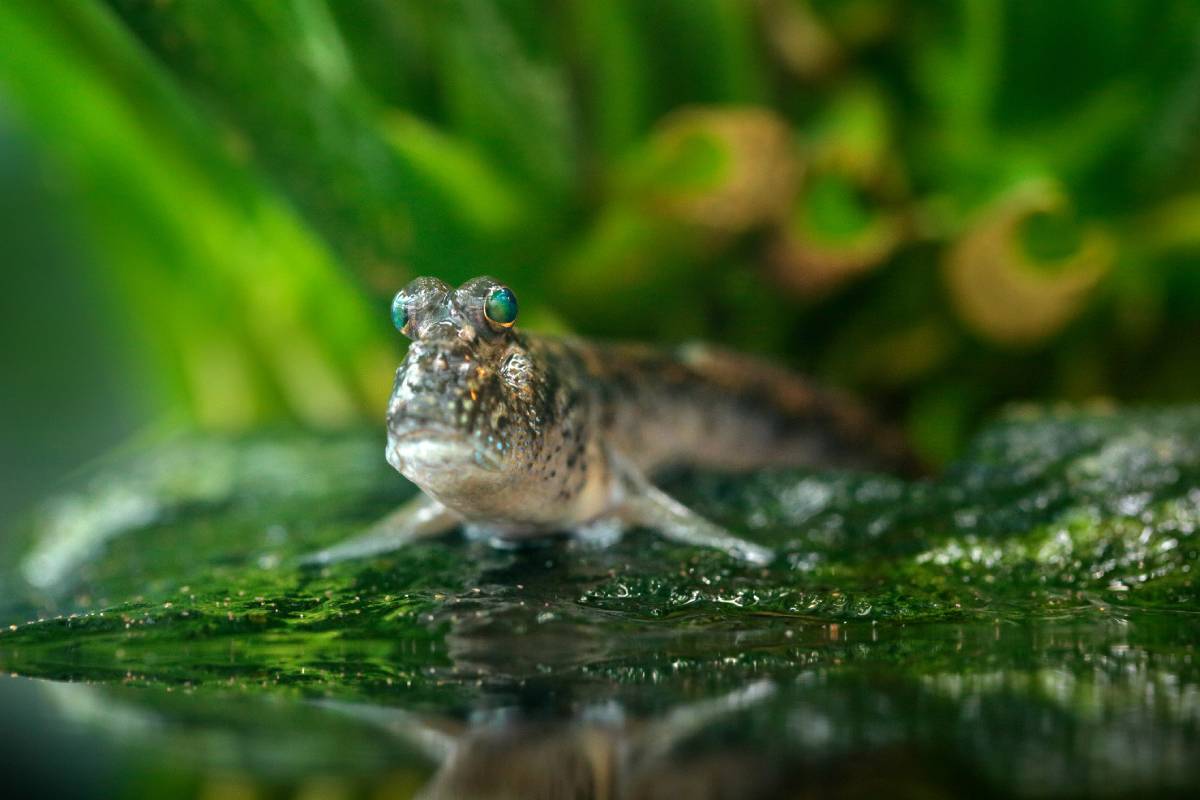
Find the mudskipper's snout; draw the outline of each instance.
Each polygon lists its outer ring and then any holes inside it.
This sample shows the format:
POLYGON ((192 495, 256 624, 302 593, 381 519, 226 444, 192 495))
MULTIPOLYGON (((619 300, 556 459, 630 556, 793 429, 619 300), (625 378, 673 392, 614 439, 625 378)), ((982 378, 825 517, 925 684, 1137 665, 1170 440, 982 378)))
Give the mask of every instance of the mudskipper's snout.
POLYGON ((460 341, 415 342, 397 375, 387 417, 388 435, 387 459, 394 468, 436 496, 470 487, 472 491, 479 490, 481 481, 491 482, 503 466, 502 452, 488 433, 478 429, 494 389, 487 381, 489 371, 480 369, 475 355, 460 341))
POLYGON ((413 344, 405 361, 398 371, 388 410, 388 428, 400 431, 417 426, 438 427, 465 432, 469 427, 472 408, 480 392, 474 381, 472 359, 469 353, 413 344))

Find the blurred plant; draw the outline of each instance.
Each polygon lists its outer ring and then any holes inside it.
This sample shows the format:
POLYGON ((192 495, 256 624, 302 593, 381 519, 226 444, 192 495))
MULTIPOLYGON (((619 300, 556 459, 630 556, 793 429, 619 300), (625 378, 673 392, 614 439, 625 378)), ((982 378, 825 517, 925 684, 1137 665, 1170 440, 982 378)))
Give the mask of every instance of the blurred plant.
POLYGON ((1081 232, 1063 221, 1062 214, 1066 200, 1058 186, 1042 181, 1032 181, 1016 187, 983 212, 946 254, 947 279, 958 313, 977 332, 1002 344, 1036 343, 1057 332, 1081 311, 1089 293, 1111 268, 1116 248, 1110 236, 1096 225, 1081 232))
POLYGON ((906 238, 907 225, 902 207, 907 188, 901 165, 895 160, 891 124, 884 100, 877 91, 866 86, 847 86, 813 122, 807 149, 807 178, 794 202, 794 207, 768 255, 777 281, 803 297, 818 298, 853 278, 882 264, 906 238))
POLYGON ((414 273, 434 273, 454 282, 484 271, 502 275, 519 292, 528 323, 600 336, 710 339, 774 355, 870 394, 907 423, 927 455, 948 458, 980 416, 1011 399, 1176 398, 1200 392, 1194 338, 1200 331, 1200 48, 1200 6, 1186 0, 1134 5, 1117 0, 946 0, 917 4, 894 0, 485 0, 403 1, 9 0, 0 6, 0 107, 33 143, 112 303, 108 323, 139 343, 130 381, 154 386, 161 405, 207 425, 238 426, 284 417, 333 426, 379 410, 401 345, 387 328, 386 297, 414 273))
POLYGON ((784 121, 764 110, 692 109, 672 113, 656 130, 630 181, 629 192, 645 205, 643 211, 658 214, 719 235, 736 235, 781 218, 795 189, 796 167, 790 130, 784 121))

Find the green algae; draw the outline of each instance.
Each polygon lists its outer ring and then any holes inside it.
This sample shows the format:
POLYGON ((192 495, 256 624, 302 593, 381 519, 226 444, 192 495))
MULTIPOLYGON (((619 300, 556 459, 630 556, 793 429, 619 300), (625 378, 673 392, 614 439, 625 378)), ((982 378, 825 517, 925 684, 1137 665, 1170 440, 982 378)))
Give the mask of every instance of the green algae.
MULTIPOLYGON (((44 691, 89 693, 84 706, 126 708, 181 737, 190 729, 180 720, 207 713, 213 734, 231 746, 269 734, 289 744, 273 757, 240 767, 218 753, 173 761, 191 789, 236 766, 257 792, 277 778, 292 788, 317 772, 341 774, 345 793, 419 785, 462 788, 404 729, 466 726, 458 741, 476 741, 480 715, 501 714, 560 727, 567 740, 604 718, 602 737, 635 749, 632 730, 688 716, 688 709, 767 683, 772 697, 700 724, 652 761, 658 787, 693 757, 755 766, 765 792, 802 785, 870 794, 857 764, 894 773, 896 792, 1068 795, 1182 791, 1200 784, 1200 679, 1200 605, 1194 571, 1200 552, 1200 407, 1158 411, 1033 413, 1012 416, 984 432, 959 462, 938 478, 911 483, 887 476, 788 470, 738 475, 677 473, 663 481, 671 492, 712 518, 779 551, 775 564, 757 568, 636 531, 608 548, 560 538, 509 551, 452 536, 372 559, 315 569, 299 567, 299 557, 360 530, 414 491, 384 465, 376 432, 317 437, 283 430, 230 439, 180 436, 139 444, 84 472, 13 537, 0 585, 0 667, 11 674, 90 685, 44 691), (294 712, 317 730, 312 759, 288 759, 296 731, 282 720, 294 712), (365 743, 340 760, 329 731, 349 726, 365 743), (249 727, 242 719, 247 700, 274 710, 249 727), (374 727, 392 731, 386 746, 364 732, 374 727)), ((98 731, 117 724, 100 713, 71 724, 98 731)))

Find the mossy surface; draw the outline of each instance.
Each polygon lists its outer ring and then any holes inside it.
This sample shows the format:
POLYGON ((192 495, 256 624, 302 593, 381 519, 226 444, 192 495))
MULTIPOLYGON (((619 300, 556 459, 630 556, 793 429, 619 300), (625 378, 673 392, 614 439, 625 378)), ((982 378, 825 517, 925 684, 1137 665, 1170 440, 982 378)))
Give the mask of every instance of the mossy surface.
MULTIPOLYGON (((775 564, 760 569, 635 532, 607 549, 559 539, 509 551, 451 536, 377 558, 315 570, 298 567, 298 557, 358 531, 414 491, 384 465, 376 432, 325 437, 275 430, 237 439, 175 437, 135 446, 86 471, 13 537, 0 585, 0 668, 55 683, 5 682, 4 691, 36 694, 42 709, 102 738, 128 768, 112 779, 127 793, 151 786, 207 791, 228 778, 266 795, 333 779, 344 794, 388 790, 402 796, 449 779, 412 731, 493 729, 536 723, 568 739, 599 724, 614 741, 757 686, 772 686, 769 700, 746 702, 693 728, 647 762, 652 786, 666 786, 692 760, 729 762, 747 796, 798 786, 870 794, 875 786, 853 764, 893 773, 896 792, 1068 795, 1182 791, 1200 785, 1200 600, 1194 572, 1200 555, 1200 408, 1154 411, 1014 415, 985 431, 957 464, 937 479, 913 483, 882 476, 780 470, 749 475, 676 474, 663 485, 701 512, 781 552, 775 564)), ((547 741, 514 727, 508 741, 547 741)))

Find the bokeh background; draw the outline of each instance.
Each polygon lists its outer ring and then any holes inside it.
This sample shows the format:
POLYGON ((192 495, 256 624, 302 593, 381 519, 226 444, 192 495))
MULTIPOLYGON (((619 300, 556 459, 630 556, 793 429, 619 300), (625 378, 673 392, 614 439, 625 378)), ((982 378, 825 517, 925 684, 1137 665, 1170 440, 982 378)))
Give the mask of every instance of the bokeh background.
POLYGON ((377 423, 404 343, 388 324, 389 297, 412 276, 431 273, 452 282, 494 273, 516 289, 527 328, 672 342, 701 338, 766 355, 860 392, 903 426, 932 464, 949 460, 979 423, 1008 402, 1165 402, 1200 397, 1200 5, 1192 0, 437 0, 3 0, 0 12, 0 519, 98 453, 163 424, 226 430, 292 422, 319 429, 377 423))

